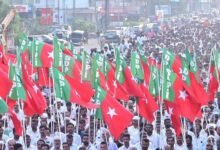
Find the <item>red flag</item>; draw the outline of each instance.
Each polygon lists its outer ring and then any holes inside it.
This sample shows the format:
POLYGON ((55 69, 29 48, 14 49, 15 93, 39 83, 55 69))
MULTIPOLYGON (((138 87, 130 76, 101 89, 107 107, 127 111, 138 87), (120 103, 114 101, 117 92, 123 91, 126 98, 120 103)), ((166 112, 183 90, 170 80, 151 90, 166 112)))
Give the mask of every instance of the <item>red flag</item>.
POLYGON ((12 86, 12 82, 8 77, 8 66, 7 69, 6 67, 4 71, 3 69, 5 68, 0 68, 0 87, 2 87, 0 91, 0 97, 4 98, 2 99, 6 99, 6 98, 8 95, 10 91, 12 86))
POLYGON ((125 80, 123 85, 127 91, 128 95, 133 96, 135 96, 141 98, 145 98, 145 96, 140 87, 133 76, 130 69, 127 66, 124 71, 125 80))
POLYGON ((83 101, 88 102, 90 101, 94 94, 95 93, 91 86, 92 85, 88 82, 80 82, 80 81, 70 77, 66 75, 65 77, 69 83, 72 88, 74 88, 78 93, 83 101))
POLYGON ((33 74, 37 72, 36 68, 34 68, 28 58, 28 50, 24 51, 21 55, 22 61, 22 63, 24 66, 25 71, 27 72, 30 78, 31 78, 33 74))
POLYGON ((10 116, 12 121, 14 125, 15 131, 17 135, 22 136, 22 134, 23 130, 21 121, 17 118, 16 114, 11 110, 9 108, 9 116, 10 116))
POLYGON ((158 106, 156 102, 152 96, 149 92, 147 88, 144 84, 141 84, 142 89, 145 94, 146 98, 141 98, 138 100, 137 107, 138 111, 140 114, 142 116, 147 120, 150 122, 152 122, 154 119, 154 111, 155 113, 158 109, 158 106))
POLYGON ((22 65, 23 81, 24 88, 26 89, 26 93, 27 97, 26 101, 24 101, 25 105, 24 104, 24 111, 26 112, 26 115, 33 116, 31 115, 37 114, 41 115, 45 110, 47 108, 47 104, 46 100, 42 94, 39 88, 34 82, 32 79, 28 78, 28 76, 29 76, 25 70, 24 65, 22 65), (27 108, 31 108, 32 109, 27 109, 27 108), (27 107, 25 107, 25 106, 29 106, 27 107))
POLYGON ((191 121, 193 122, 197 117, 201 118, 201 106, 200 104, 195 102, 194 97, 191 96, 189 92, 188 94, 183 85, 183 81, 178 78, 177 77, 177 82, 176 80, 174 84, 175 94, 177 95, 175 99, 176 104, 178 105, 179 111, 181 114, 183 116, 187 118, 191 121))
POLYGON ((181 125, 180 114, 177 107, 176 107, 175 103, 169 102, 170 101, 165 101, 165 104, 168 112, 171 117, 172 124, 174 129, 176 133, 176 135, 180 135, 181 133, 181 125))
POLYGON ((102 111, 103 119, 107 124, 112 135, 116 140, 119 139, 119 138, 121 134, 124 130, 131 122, 133 117, 133 114, 127 110, 118 102, 108 94, 106 94, 106 96, 104 100, 102 101, 101 106, 102 111))
POLYGON ((114 97, 121 100, 127 101, 129 100, 129 96, 126 91, 124 87, 116 81, 115 74, 115 69, 113 65, 111 63, 110 68, 107 74, 107 77, 105 77, 100 71, 100 82, 101 86, 105 91, 109 91, 110 94, 114 97))
POLYGON ((212 65, 210 69, 210 76, 209 74, 210 78, 209 76, 208 88, 209 96, 209 100, 213 101, 215 97, 215 93, 217 92, 218 88, 218 82, 216 78, 215 70, 215 66, 212 65))
POLYGON ((197 103, 203 105, 207 105, 209 101, 209 97, 208 92, 207 94, 201 82, 198 82, 195 76, 191 71, 189 74, 189 75, 191 82, 191 86, 193 91, 196 96, 197 103))
POLYGON ((38 68, 38 81, 37 82, 39 86, 41 86, 52 87, 53 85, 53 80, 49 75, 49 68, 45 68, 42 67, 38 68))

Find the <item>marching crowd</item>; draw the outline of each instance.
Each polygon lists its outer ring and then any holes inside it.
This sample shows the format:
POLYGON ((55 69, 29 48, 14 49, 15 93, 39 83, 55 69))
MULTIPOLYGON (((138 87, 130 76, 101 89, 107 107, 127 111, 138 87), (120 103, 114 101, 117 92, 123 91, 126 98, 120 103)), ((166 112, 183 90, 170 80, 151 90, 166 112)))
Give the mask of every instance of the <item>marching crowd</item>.
MULTIPOLYGON (((18 118, 22 120, 24 131, 22 136, 16 135, 13 124, 10 118, 7 114, 1 114, 0 119, 0 150, 80 150, 161 150, 220 150, 220 95, 218 92, 215 99, 210 101, 208 105, 201 108, 204 116, 200 119, 196 119, 193 123, 184 118, 182 121, 182 134, 177 136, 173 127, 170 115, 164 107, 162 111, 158 110, 154 115, 156 120, 150 123, 137 114, 135 101, 132 99, 124 103, 126 108, 135 115, 130 125, 121 136, 119 140, 115 140, 112 136, 104 122, 95 118, 94 111, 84 108, 73 103, 63 101, 55 98, 50 92, 48 88, 43 88, 42 91, 47 100, 52 98, 54 106, 49 106, 41 116, 36 115, 30 118, 25 116, 19 104, 15 106, 14 111, 18 118), (55 105, 57 109, 53 109, 55 105)), ((201 73, 202 80, 205 88, 208 84, 208 70, 210 57, 213 48, 219 49, 220 43, 220 22, 217 21, 216 17, 212 16, 208 22, 195 21, 189 18, 180 18, 174 21, 171 21, 159 31, 146 34, 142 33, 134 37, 129 37, 122 40, 119 46, 121 54, 129 65, 130 59, 131 51, 137 50, 140 55, 150 57, 159 62, 161 61, 161 48, 167 48, 179 55, 183 55, 186 47, 197 56, 197 60, 201 73), (139 48, 140 44, 142 48, 139 48)), ((99 53, 107 58, 111 61, 114 61, 114 53, 113 46, 106 44, 103 49, 99 53)), ((94 51, 91 51, 91 57, 92 55, 94 51)))

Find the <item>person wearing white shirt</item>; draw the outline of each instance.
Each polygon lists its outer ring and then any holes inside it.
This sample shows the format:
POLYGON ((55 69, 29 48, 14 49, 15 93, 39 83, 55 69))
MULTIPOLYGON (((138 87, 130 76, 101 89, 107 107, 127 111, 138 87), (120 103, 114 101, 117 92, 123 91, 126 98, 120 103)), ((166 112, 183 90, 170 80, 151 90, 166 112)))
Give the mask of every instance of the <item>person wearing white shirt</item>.
POLYGON ((193 145, 192 140, 192 136, 190 135, 186 135, 186 145, 187 149, 192 150, 196 149, 197 148, 193 145))
POLYGON ((71 150, 75 150, 79 147, 77 145, 73 143, 73 136, 69 134, 70 135, 66 135, 66 143, 69 145, 70 149, 71 150))
POLYGON ((205 142, 207 138, 207 134, 206 133, 200 124, 197 124, 194 129, 195 129, 194 134, 192 132, 188 131, 188 134, 192 136, 192 140, 193 144, 196 148, 196 150, 206 149, 205 148, 206 143, 205 142))
POLYGON ((178 136, 176 138, 176 144, 174 145, 174 149, 177 150, 186 150, 187 149, 185 144, 183 143, 183 139, 182 135, 178 136))
POLYGON ((138 127, 139 117, 137 116, 135 116, 132 121, 132 126, 128 127, 128 132, 130 136, 131 140, 131 144, 134 145, 135 145, 135 144, 140 142, 140 132, 138 127))
POLYGON ((14 107, 14 112, 19 120, 24 120, 25 116, 23 110, 19 109, 19 107, 20 106, 16 105, 14 107))
POLYGON ((79 134, 75 133, 74 132, 74 125, 71 123, 67 123, 66 127, 67 133, 73 136, 73 143, 77 145, 77 146, 81 145, 81 138, 79 134))
POLYGON ((174 137, 167 137, 167 144, 169 145, 172 150, 174 150, 174 147, 175 141, 174 137))
POLYGON ((0 129, 0 141, 4 141, 5 144, 6 142, 9 138, 9 137, 3 134, 4 130, 1 126, 0 129))
POLYGON ((102 150, 103 148, 101 147, 105 147, 105 144, 108 145, 106 150, 108 149, 109 150, 118 150, 118 148, 116 144, 116 142, 115 144, 113 140, 110 136, 110 134, 108 130, 106 129, 102 131, 102 135, 100 139, 101 140, 97 145, 97 150, 102 150))
POLYGON ((82 137, 82 145, 79 146, 78 149, 82 148, 80 147, 85 147, 86 149, 87 150, 97 150, 95 146, 91 143, 89 141, 89 135, 88 134, 84 134, 82 137))
POLYGON ((35 146, 37 145, 37 141, 40 137, 40 134, 38 128, 38 118, 32 118, 31 123, 31 127, 30 125, 27 129, 27 134, 30 135, 31 139, 31 144, 35 146))
POLYGON ((155 149, 159 148, 160 144, 160 140, 159 142, 160 138, 157 134, 153 133, 153 125, 151 124, 147 124, 146 127, 147 137, 149 140, 151 144, 152 142, 152 147, 149 148, 154 149, 155 149))
POLYGON ((59 136, 55 136, 54 139, 54 143, 52 148, 50 149, 53 150, 60 150, 61 148, 61 140, 59 136))
POLYGON ((130 150, 132 146, 130 143, 130 135, 128 134, 123 134, 122 140, 123 138, 123 145, 117 150, 130 150))
POLYGON ((136 143, 135 148, 137 148, 137 150, 154 150, 150 148, 150 143, 149 139, 145 138, 143 138, 141 144, 139 142, 138 145, 136 143))
POLYGON ((31 145, 31 139, 30 135, 26 134, 25 138, 26 137, 25 141, 26 139, 25 143, 26 141, 26 150, 37 150, 37 147, 33 145, 31 145))
POLYGON ((46 135, 46 126, 41 125, 39 129, 40 129, 40 137, 37 141, 40 139, 44 140, 45 144, 50 145, 48 146, 52 146, 52 142, 53 142, 51 138, 47 136, 46 135))

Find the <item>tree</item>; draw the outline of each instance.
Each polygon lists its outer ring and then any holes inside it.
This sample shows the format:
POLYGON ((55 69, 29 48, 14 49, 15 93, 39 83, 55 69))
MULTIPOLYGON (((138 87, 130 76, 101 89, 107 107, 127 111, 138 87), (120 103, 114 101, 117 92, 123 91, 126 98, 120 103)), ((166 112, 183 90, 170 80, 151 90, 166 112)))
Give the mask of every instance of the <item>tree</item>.
POLYGON ((0 21, 2 22, 5 17, 10 10, 10 8, 9 4, 7 0, 0 0, 0 21))

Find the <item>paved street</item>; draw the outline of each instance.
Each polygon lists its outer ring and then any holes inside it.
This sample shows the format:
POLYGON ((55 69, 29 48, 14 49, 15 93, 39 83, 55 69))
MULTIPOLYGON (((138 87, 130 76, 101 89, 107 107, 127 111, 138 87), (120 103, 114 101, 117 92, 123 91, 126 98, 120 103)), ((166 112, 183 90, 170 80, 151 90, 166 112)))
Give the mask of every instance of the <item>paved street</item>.
POLYGON ((88 44, 85 44, 81 46, 76 46, 77 51, 78 50, 82 47, 84 47, 89 53, 91 49, 94 48, 99 48, 99 45, 97 39, 89 39, 88 44))

